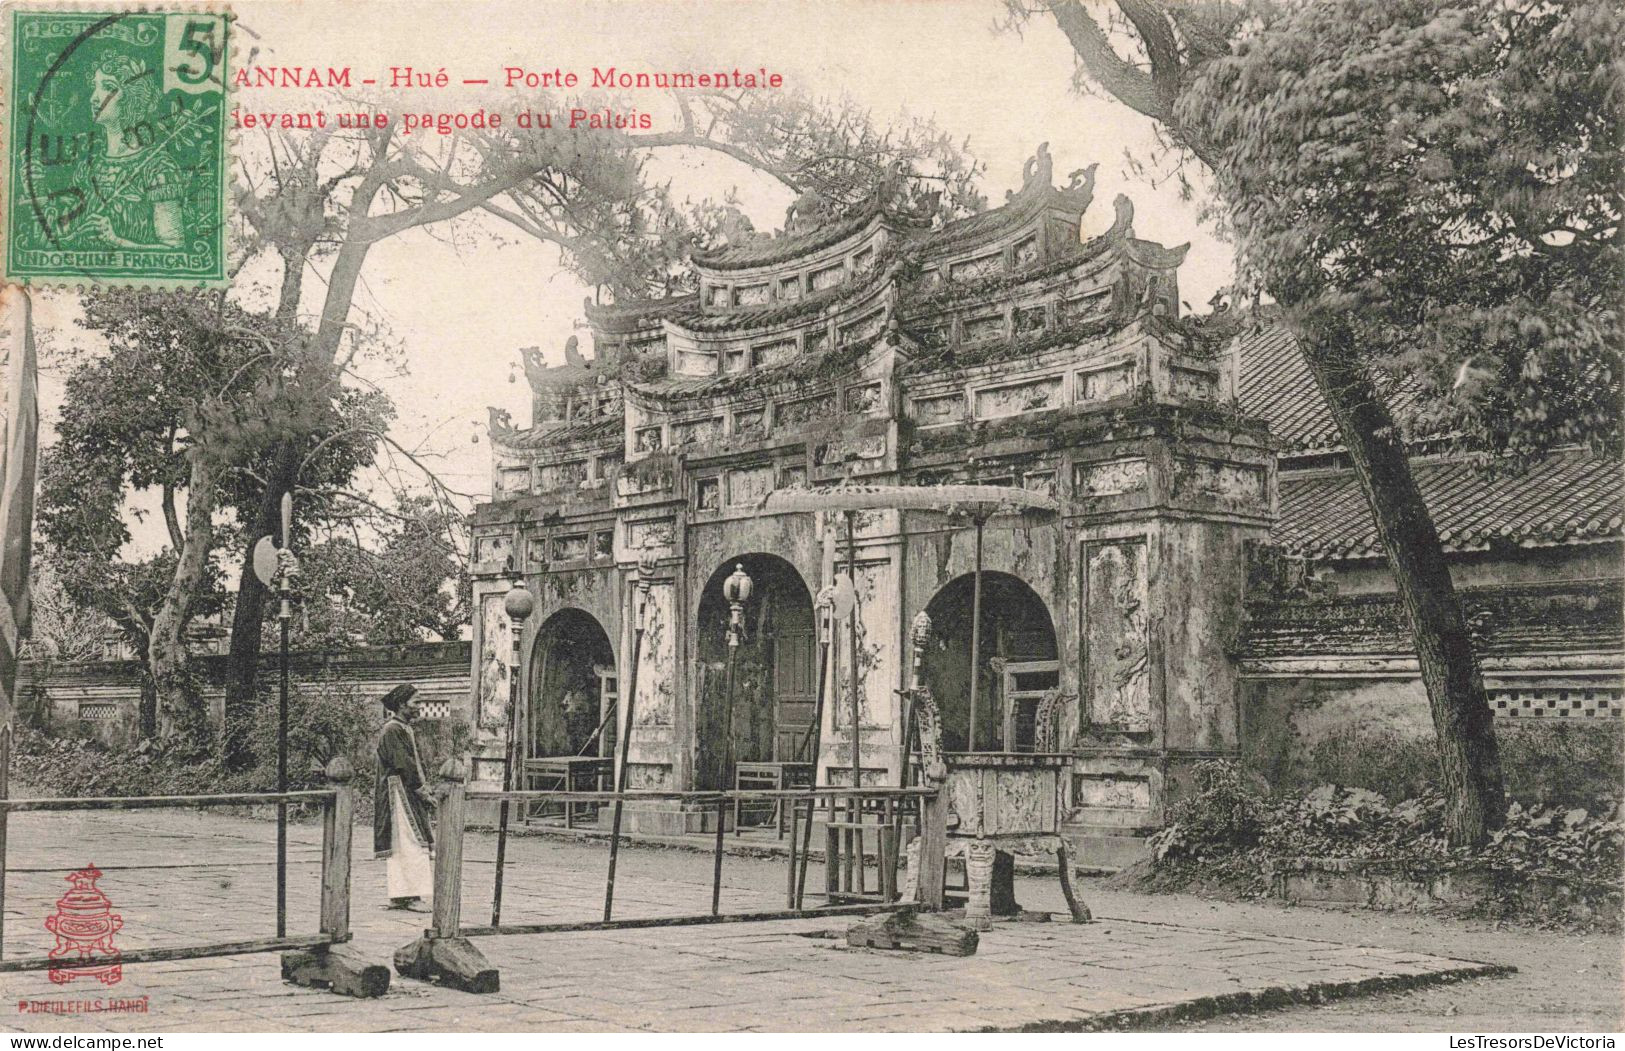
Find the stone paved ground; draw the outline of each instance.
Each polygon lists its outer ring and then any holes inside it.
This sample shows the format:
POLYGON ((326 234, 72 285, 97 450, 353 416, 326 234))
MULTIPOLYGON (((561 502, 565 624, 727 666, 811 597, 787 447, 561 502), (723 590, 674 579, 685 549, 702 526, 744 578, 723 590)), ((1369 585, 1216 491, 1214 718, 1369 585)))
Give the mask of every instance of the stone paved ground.
MULTIPOLYGON (((133 965, 113 991, 86 984, 54 987, 43 972, 0 975, 0 1028, 49 1031, 470 1030, 624 1031, 805 1030, 900 1031, 1075 1026, 1134 1011, 1157 1023, 1194 1004, 1234 1006, 1268 990, 1389 988, 1485 968, 1405 946, 1390 948, 1109 915, 1096 924, 1001 924, 969 959, 849 949, 824 932, 844 930, 851 920, 832 919, 649 930, 482 938, 476 943, 502 972, 502 992, 480 997, 395 977, 385 998, 360 1001, 283 984, 273 954, 133 965), (109 995, 151 998, 148 1016, 80 1014, 71 1018, 15 1013, 19 999, 89 999, 109 995)), ((121 814, 25 814, 12 817, 5 917, 5 956, 45 953, 52 943, 43 926, 70 870, 93 862, 107 873, 100 881, 125 921, 117 942, 122 949, 261 937, 273 934, 274 824, 218 814, 147 811, 121 814)), ((600 845, 521 837, 511 841, 504 919, 510 923, 590 919, 600 910, 606 850, 600 845)), ((709 907, 710 858, 688 852, 639 848, 623 852, 617 883, 617 917, 703 912, 709 907)), ((383 864, 366 859, 357 864, 353 918, 358 952, 381 962, 417 934, 427 917, 383 909, 383 864)), ((724 909, 782 908, 783 861, 729 857, 725 866, 724 909)), ((298 824, 291 830, 290 934, 315 930, 318 829, 298 824)), ((487 921, 494 837, 475 834, 468 843, 464 885, 465 923, 487 921)), ((1022 879, 1018 893, 1028 908, 1063 909, 1054 880, 1022 879)), ((358 857, 367 857, 367 829, 358 829, 358 857)))

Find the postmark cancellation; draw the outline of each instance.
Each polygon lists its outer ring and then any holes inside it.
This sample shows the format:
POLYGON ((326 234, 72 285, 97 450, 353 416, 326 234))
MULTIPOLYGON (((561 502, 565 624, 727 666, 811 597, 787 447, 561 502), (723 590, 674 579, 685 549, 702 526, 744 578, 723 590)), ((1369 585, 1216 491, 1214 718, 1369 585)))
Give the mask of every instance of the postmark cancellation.
POLYGON ((8 280, 31 284, 217 287, 227 283, 227 124, 231 15, 221 9, 167 5, 157 9, 5 8, 5 270, 8 280))

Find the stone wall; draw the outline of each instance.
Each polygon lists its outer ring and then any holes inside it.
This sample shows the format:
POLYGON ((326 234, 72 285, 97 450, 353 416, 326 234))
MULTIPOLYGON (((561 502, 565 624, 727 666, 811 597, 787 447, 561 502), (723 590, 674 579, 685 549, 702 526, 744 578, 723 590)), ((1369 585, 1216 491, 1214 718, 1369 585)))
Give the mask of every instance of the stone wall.
MULTIPOLYGON (((17 690, 19 717, 25 722, 53 732, 87 732, 107 745, 133 745, 138 729, 141 665, 134 660, 69 662, 26 660, 20 665, 17 690)), ((341 652, 303 652, 290 655, 290 689, 297 691, 304 684, 320 679, 354 686, 365 696, 381 696, 395 685, 408 681, 417 686, 425 720, 468 718, 470 644, 463 641, 366 648, 341 652)), ((222 655, 194 656, 193 663, 205 679, 204 695, 217 724, 223 709, 226 657, 222 655)), ((275 651, 261 656, 261 684, 276 688, 279 665, 275 651)))

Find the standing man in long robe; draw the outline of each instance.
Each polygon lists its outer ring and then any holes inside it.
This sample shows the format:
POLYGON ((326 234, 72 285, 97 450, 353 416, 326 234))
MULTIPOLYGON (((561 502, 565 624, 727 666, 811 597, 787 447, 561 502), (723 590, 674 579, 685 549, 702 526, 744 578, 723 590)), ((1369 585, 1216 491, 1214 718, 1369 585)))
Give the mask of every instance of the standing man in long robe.
POLYGON ((411 723, 416 714, 415 687, 403 684, 391 690, 381 701, 388 716, 378 738, 374 815, 374 858, 387 859, 387 887, 391 908, 423 910, 422 900, 432 894, 432 839, 427 807, 435 802, 427 787, 411 723))

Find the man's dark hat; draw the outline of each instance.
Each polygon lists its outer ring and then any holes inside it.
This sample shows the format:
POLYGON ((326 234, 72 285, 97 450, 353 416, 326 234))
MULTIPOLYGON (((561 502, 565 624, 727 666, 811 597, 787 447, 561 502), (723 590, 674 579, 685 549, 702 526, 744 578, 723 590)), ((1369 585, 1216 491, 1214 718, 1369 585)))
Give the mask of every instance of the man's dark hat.
POLYGON ((417 688, 409 684, 403 684, 394 688, 384 695, 381 702, 385 710, 392 712, 397 711, 417 693, 417 688))

